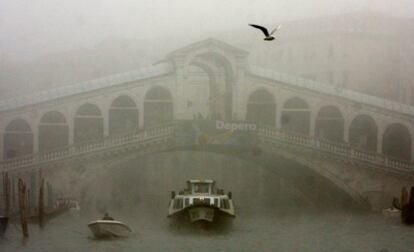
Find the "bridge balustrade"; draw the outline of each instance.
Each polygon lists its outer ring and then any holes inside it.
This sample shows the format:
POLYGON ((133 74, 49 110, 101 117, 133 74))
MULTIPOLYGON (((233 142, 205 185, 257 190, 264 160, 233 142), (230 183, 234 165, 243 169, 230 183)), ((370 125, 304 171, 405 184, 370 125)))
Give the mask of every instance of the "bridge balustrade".
MULTIPOLYGON (((173 138, 175 134, 177 122, 157 126, 152 128, 148 128, 138 132, 133 132, 125 134, 106 137, 102 139, 91 142, 78 143, 70 146, 46 152, 42 152, 9 160, 6 160, 0 163, 1 170, 11 170, 34 165, 58 160, 100 151, 132 144, 144 146, 147 144, 156 143, 160 141, 164 141, 169 138, 173 138)), ((407 161, 389 157, 379 153, 353 148, 348 144, 344 143, 332 142, 328 140, 315 138, 310 136, 275 128, 271 126, 259 125, 257 131, 257 135, 262 142, 267 144, 274 145, 288 144, 294 146, 315 150, 322 154, 325 153, 365 162, 383 167, 387 169, 391 169, 408 172, 414 170, 413 164, 407 161)))
POLYGON ((353 148, 349 145, 344 143, 331 142, 331 141, 291 132, 286 131, 267 126, 260 125, 258 129, 258 134, 262 141, 262 142, 274 145, 278 145, 281 143, 293 144, 297 146, 310 148, 311 149, 315 149, 321 152, 325 152, 356 160, 370 163, 375 165, 379 165, 383 167, 406 172, 414 171, 414 168, 412 162, 391 157, 386 156, 380 153, 372 152, 353 148))
POLYGON ((35 154, 4 161, 0 163, 1 170, 11 170, 19 168, 38 164, 58 160, 72 157, 76 155, 81 155, 129 144, 147 144, 159 141, 169 137, 173 136, 174 129, 172 125, 162 125, 153 128, 138 132, 134 132, 126 134, 106 137, 102 139, 91 142, 78 143, 73 145, 45 152, 40 152, 35 154))

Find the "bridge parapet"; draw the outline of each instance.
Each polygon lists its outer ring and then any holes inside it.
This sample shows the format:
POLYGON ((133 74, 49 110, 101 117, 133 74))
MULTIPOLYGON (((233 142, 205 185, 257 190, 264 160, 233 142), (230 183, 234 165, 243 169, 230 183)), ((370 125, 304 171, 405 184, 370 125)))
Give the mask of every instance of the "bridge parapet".
POLYGON ((271 127, 264 126, 260 126, 258 130, 259 139, 268 144, 278 144, 278 142, 284 142, 295 145, 312 149, 330 154, 368 163, 373 165, 376 167, 380 167, 387 170, 399 172, 414 172, 414 166, 412 162, 401 160, 378 153, 365 150, 361 150, 353 148, 350 145, 343 143, 332 142, 327 140, 320 139, 313 137, 285 131, 271 127))
POLYGON ((149 129, 138 132, 133 132, 125 134, 106 137, 106 138, 90 142, 78 143, 67 147, 45 152, 41 152, 1 162, 0 166, 3 171, 11 171, 30 166, 34 166, 53 161, 61 160, 73 157, 118 147, 134 144, 146 145, 173 136, 174 128, 171 124, 166 125, 162 125, 149 129))
MULTIPOLYGON (((160 125, 137 132, 133 132, 120 135, 110 136, 103 139, 91 142, 79 143, 63 148, 46 152, 42 152, 1 162, 0 167, 2 171, 11 171, 43 164, 49 162, 62 160, 93 153, 118 148, 125 148, 131 145, 141 146, 171 139, 175 139, 179 136, 178 131, 184 130, 176 125, 190 122, 196 125, 204 122, 196 121, 178 121, 178 122, 160 125)), ((266 144, 275 145, 286 144, 315 151, 321 154, 325 154, 344 159, 352 160, 369 164, 373 167, 386 171, 402 173, 410 173, 414 172, 414 163, 389 157, 379 153, 356 149, 347 144, 334 142, 309 136, 287 131, 264 125, 259 125, 256 131, 248 132, 257 136, 259 141, 266 144)), ((207 144, 198 142, 194 137, 199 137, 202 132, 189 135, 192 140, 185 144, 207 144)), ((228 139, 228 133, 223 136, 228 139)), ((222 145, 229 144, 222 141, 222 145)), ((232 130, 224 130, 231 133, 232 130)), ((176 141, 176 145, 181 141, 176 141)))

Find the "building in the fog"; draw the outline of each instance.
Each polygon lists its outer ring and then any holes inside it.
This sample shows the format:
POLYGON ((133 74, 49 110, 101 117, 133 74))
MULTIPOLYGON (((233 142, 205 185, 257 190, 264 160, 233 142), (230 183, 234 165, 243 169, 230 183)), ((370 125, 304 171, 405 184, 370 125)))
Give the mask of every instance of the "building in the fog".
POLYGON ((265 44, 260 40, 252 47, 252 51, 256 51, 257 55, 252 57, 254 61, 269 68, 333 85, 366 93, 409 104, 414 104, 414 20, 387 16, 378 13, 366 12, 359 12, 344 15, 305 19, 282 23, 282 29, 278 32, 276 42, 265 44))

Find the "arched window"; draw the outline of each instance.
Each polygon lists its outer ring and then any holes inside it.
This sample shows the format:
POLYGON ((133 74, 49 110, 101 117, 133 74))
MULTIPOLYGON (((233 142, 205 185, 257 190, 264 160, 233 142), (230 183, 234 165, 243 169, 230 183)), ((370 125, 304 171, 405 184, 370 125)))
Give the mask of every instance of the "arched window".
POLYGON ((304 134, 309 134, 310 122, 310 112, 307 103, 302 99, 297 97, 293 97, 286 101, 284 105, 281 117, 281 128, 287 130, 297 132, 304 134))
POLYGON ((65 117, 60 112, 54 111, 50 111, 43 115, 40 122, 39 129, 39 151, 45 151, 58 148, 63 147, 68 145, 69 129, 65 117))
POLYGON ((15 119, 8 124, 3 135, 3 153, 5 159, 9 159, 14 158, 19 156, 28 155, 33 153, 33 134, 29 125, 25 120, 21 119, 15 119))
POLYGON ((316 133, 315 135, 320 138, 325 139, 332 141, 343 142, 344 132, 344 120, 341 113, 337 107, 331 106, 326 106, 321 108, 317 116, 316 120, 315 129, 316 133))
POLYGON ((102 138, 103 136, 103 120, 102 115, 99 108, 95 105, 88 103, 81 106, 78 110, 75 117, 74 124, 74 142, 77 143, 91 141, 102 138))
POLYGON ((137 107, 134 101, 130 97, 123 95, 116 98, 112 103, 109 112, 109 134, 117 134, 129 132, 133 131, 138 129, 138 121, 139 115, 137 107))
POLYGON ((160 87, 154 87, 148 91, 145 97, 144 104, 144 126, 151 126, 171 121, 173 120, 173 106, 172 99, 171 95, 167 89, 160 87))
POLYGON ((401 159, 407 160, 411 160, 411 136, 409 131, 406 126, 398 123, 395 123, 388 126, 385 131, 383 137, 383 141, 382 150, 383 154, 387 155, 401 159))
POLYGON ((261 123, 273 126, 275 126, 276 120, 276 105, 275 100, 272 94, 266 90, 261 89, 252 93, 248 99, 247 108, 246 120, 257 123, 261 123))
POLYGON ((351 123, 349 130, 349 141, 352 146, 360 149, 364 149, 376 152, 377 148, 377 126, 373 118, 367 115, 359 115, 355 117, 351 123))

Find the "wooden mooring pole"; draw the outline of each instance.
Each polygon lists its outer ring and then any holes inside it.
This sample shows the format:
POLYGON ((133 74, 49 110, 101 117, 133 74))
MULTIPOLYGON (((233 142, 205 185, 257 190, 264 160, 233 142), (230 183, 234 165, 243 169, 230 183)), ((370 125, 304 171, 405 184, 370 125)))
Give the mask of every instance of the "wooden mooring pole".
POLYGON ((41 182, 39 190, 38 208, 38 215, 39 225, 42 229, 43 228, 44 220, 44 180, 45 179, 41 178, 41 182))
POLYGON ((4 207, 5 216, 9 216, 10 208, 10 179, 8 176, 7 172, 3 172, 3 193, 4 203, 5 209, 4 207))
POLYGON ((19 193, 19 201, 20 215, 22 230, 23 235, 25 238, 29 237, 28 228, 27 218, 26 213, 26 205, 27 199, 26 195, 27 189, 26 191, 26 186, 22 179, 19 179, 18 183, 19 193))
POLYGON ((16 194, 15 183, 15 179, 13 176, 11 179, 11 203, 10 207, 13 212, 15 212, 17 207, 15 206, 17 205, 16 202, 16 194))

